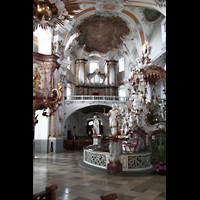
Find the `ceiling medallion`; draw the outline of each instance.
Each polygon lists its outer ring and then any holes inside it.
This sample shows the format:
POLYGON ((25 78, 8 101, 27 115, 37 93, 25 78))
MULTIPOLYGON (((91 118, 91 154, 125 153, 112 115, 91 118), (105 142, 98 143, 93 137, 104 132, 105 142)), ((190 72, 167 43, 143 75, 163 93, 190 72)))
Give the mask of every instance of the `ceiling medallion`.
POLYGON ((64 25, 63 21, 66 20, 71 20, 72 17, 76 15, 76 13, 80 11, 80 3, 77 3, 77 1, 69 0, 33 0, 33 31, 37 29, 38 25, 43 28, 46 29, 47 29, 47 27, 55 28, 57 24, 59 24, 64 25))
POLYGON ((107 4, 103 4, 103 9, 106 10, 115 10, 115 6, 117 5, 107 4))

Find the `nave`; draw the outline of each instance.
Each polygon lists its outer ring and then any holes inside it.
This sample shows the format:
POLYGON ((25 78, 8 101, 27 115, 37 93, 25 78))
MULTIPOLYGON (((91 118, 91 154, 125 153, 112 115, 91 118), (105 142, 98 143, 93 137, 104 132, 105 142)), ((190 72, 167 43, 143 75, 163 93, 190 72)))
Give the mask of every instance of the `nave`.
POLYGON ((35 159, 33 159, 33 194, 40 192, 44 190, 46 186, 50 186, 52 184, 57 184, 58 188, 56 191, 56 200, 99 200, 101 195, 106 195, 112 193, 117 193, 117 200, 162 200, 166 199, 166 176, 157 175, 142 176, 138 177, 118 176, 106 175, 94 172, 80 168, 77 164, 77 159, 83 155, 83 151, 69 150, 64 149, 63 153, 50 154, 44 153, 35 153, 35 159))

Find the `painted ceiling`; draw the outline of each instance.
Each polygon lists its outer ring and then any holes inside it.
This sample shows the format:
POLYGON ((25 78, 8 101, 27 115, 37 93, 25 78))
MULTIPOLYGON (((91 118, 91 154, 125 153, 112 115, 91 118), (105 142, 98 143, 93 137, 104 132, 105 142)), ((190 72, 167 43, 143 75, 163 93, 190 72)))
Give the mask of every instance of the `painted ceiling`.
POLYGON ((65 55, 72 53, 74 53, 77 58, 83 56, 88 59, 93 54, 102 58, 103 59, 108 59, 112 57, 117 60, 122 53, 130 56, 134 51, 135 55, 141 51, 141 45, 146 41, 150 41, 156 27, 165 17, 165 13, 166 7, 161 5, 153 0, 140 0, 136 1, 126 0, 104 0, 103 2, 99 0, 82 0, 82 4, 80 6, 82 11, 77 14, 69 24, 70 29, 66 37, 66 41, 70 40, 73 36, 73 40, 67 44, 65 55), (115 19, 118 24, 113 24, 108 21, 112 18, 115 19), (119 22, 123 25, 119 28, 119 22), (122 32, 118 31, 123 27, 122 32))
POLYGON ((123 43, 122 38, 125 36, 129 35, 130 30, 124 21, 119 17, 111 16, 113 17, 101 17, 98 15, 93 15, 86 19, 77 27, 77 31, 79 35, 76 39, 79 43, 77 44, 82 48, 85 44, 84 50, 88 53, 97 52, 101 54, 104 54, 113 49, 118 49, 120 44, 123 43))

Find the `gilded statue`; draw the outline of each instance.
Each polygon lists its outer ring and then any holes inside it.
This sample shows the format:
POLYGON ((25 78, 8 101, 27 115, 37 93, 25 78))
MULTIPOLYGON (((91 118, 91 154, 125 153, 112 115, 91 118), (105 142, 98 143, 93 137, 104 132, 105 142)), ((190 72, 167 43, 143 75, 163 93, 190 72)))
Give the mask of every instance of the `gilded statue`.
POLYGON ((41 77, 39 71, 38 73, 38 69, 36 66, 33 71, 33 88, 40 89, 41 89, 39 85, 41 84, 40 79, 41 77))

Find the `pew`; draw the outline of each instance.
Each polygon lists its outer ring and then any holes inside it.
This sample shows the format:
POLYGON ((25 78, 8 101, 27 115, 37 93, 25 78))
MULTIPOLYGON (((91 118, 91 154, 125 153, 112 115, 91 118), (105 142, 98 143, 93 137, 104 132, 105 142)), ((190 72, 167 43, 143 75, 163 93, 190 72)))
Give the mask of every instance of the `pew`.
POLYGON ((39 200, 37 199, 42 200, 42 199, 49 200, 56 200, 56 195, 55 191, 58 187, 59 186, 55 185, 52 184, 51 186, 47 187, 45 187, 45 191, 40 192, 35 194, 33 194, 33 200, 39 200))

